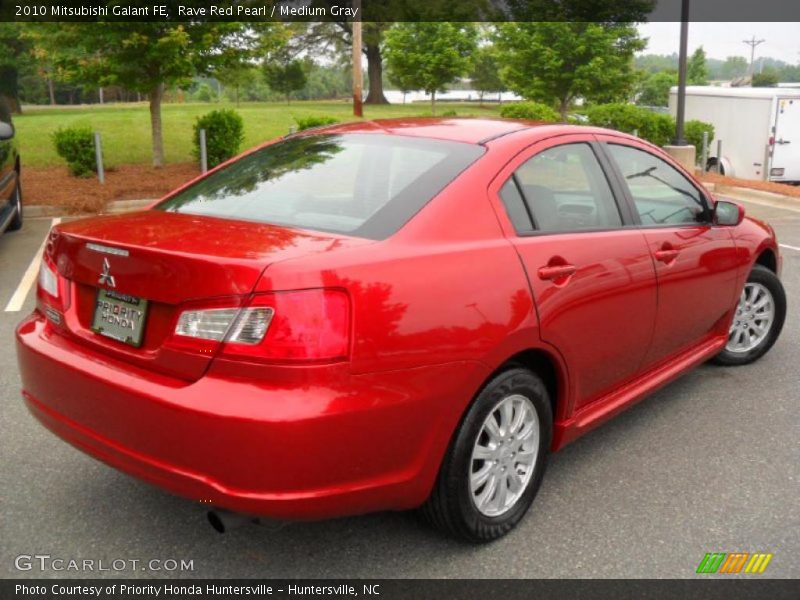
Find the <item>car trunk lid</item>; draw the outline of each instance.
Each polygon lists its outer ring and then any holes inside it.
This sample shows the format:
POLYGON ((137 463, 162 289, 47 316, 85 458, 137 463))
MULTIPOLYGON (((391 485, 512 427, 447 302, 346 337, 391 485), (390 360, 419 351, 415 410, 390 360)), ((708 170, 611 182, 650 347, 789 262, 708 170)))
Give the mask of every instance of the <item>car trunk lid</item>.
POLYGON ((275 262, 310 254, 370 242, 362 239, 306 231, 267 224, 149 210, 123 215, 100 217, 59 225, 48 242, 46 252, 53 260, 60 275, 68 280, 71 292, 70 305, 65 313, 64 333, 75 336, 110 358, 124 359, 138 366, 193 381, 204 373, 213 355, 187 354, 169 344, 179 314, 196 303, 212 301, 229 306, 242 305, 267 266, 275 262), (119 296, 147 301, 143 335, 139 347, 101 335, 93 330, 95 309, 102 289, 119 296))

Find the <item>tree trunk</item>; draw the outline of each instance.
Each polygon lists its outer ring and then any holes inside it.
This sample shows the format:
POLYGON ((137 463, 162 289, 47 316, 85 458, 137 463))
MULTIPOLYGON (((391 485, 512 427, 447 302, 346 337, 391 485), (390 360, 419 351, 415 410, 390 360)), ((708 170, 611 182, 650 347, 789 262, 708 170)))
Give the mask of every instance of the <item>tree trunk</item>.
POLYGON ((50 105, 53 106, 56 104, 55 96, 54 85, 53 79, 49 77, 47 80, 48 92, 49 93, 50 105))
POLYGON ((159 84, 149 92, 149 106, 151 119, 152 151, 153 167, 162 167, 164 163, 163 138, 162 133, 161 105, 164 89, 164 84, 159 84))
POLYGON ((432 116, 435 116, 436 112, 436 108, 435 101, 436 92, 434 89, 431 93, 431 104, 432 116))
POLYGON ((559 105, 559 112, 563 123, 566 123, 568 120, 569 98, 561 98, 559 105))
POLYGON ((381 50, 379 44, 367 44, 365 48, 368 62, 368 71, 369 89, 368 94, 364 102, 366 104, 387 104, 389 103, 384 94, 383 89, 383 67, 381 50))

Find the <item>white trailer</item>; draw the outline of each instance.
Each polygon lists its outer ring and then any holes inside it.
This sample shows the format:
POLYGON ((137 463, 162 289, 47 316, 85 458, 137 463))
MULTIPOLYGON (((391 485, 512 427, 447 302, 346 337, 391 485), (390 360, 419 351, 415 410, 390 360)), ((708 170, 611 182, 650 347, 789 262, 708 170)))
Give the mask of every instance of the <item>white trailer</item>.
MULTIPOLYGON (((697 86, 686 86, 686 120, 696 119, 713 124, 715 131, 714 141, 709 145, 709 160, 705 166, 708 170, 720 162, 722 174, 747 179, 800 183, 800 89, 784 88, 760 88, 697 86), (722 141, 722 156, 717 158, 717 141, 722 141)), ((670 112, 675 117, 677 110, 677 87, 673 87, 670 92, 669 104, 670 112)))

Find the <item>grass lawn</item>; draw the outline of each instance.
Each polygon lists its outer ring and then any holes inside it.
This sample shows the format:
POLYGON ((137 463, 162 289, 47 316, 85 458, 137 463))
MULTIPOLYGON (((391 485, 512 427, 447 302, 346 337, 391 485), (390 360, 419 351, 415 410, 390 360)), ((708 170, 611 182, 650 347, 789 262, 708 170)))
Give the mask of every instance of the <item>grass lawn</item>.
MULTIPOLYGON (((27 107, 24 113, 14 118, 23 165, 33 167, 51 167, 65 164, 54 150, 51 133, 62 126, 87 125, 102 135, 106 165, 111 168, 121 165, 134 163, 151 164, 151 144, 149 110, 146 103, 130 103, 73 107, 27 107)), ((323 102, 263 103, 242 103, 238 108, 232 103, 207 103, 165 104, 162 109, 163 133, 166 161, 170 163, 193 161, 192 150, 193 124, 198 116, 218 108, 232 108, 238 111, 244 120, 245 138, 242 150, 288 132, 290 126, 295 125, 293 117, 330 116, 346 122, 353 120, 351 103, 343 101, 323 102)), ((430 106, 426 103, 400 105, 364 106, 365 117, 369 119, 430 115, 430 106)), ((454 109, 459 116, 496 116, 499 108, 495 105, 480 106, 467 103, 437 103, 437 114, 454 109)))

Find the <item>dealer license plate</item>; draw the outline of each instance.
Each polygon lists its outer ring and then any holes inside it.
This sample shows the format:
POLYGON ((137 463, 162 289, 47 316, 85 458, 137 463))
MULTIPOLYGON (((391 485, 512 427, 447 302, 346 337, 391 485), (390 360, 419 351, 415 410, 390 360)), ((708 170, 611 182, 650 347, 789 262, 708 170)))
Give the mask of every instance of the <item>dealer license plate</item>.
POLYGON ((96 303, 92 326, 92 330, 100 334, 138 348, 142 342, 147 311, 147 300, 99 288, 96 303))

